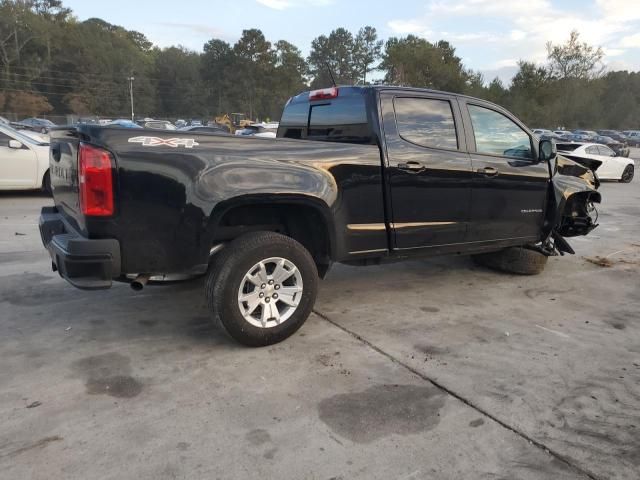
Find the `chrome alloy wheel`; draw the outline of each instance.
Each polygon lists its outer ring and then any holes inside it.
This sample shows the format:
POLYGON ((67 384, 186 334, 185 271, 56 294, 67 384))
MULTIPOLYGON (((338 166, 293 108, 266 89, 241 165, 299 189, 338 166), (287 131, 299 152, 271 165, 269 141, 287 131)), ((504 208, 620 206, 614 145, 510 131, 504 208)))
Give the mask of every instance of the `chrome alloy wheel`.
POLYGON ((238 292, 238 305, 242 315, 251 325, 261 328, 271 328, 280 325, 290 318, 296 310, 302 297, 303 289, 302 277, 298 268, 289 260, 279 257, 271 257, 256 263, 243 277, 238 292))

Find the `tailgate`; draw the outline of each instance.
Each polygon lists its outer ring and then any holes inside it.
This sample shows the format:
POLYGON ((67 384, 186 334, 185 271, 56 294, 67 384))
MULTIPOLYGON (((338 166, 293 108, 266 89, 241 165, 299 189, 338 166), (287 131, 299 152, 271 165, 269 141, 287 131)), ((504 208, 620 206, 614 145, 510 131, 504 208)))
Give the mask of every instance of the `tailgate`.
POLYGON ((61 128, 50 130, 50 153, 49 157, 51 186, 55 205, 60 213, 80 232, 85 232, 83 219, 80 208, 79 199, 78 172, 78 159, 79 133, 76 128, 61 128))

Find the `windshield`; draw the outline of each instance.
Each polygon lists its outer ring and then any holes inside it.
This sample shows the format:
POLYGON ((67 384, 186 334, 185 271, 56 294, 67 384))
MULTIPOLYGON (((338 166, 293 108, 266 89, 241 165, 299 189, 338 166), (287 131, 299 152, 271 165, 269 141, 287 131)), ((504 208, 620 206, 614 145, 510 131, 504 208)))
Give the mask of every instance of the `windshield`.
POLYGON ((45 146, 50 144, 47 142, 39 141, 20 132, 10 127, 2 125, 4 126, 0 126, 0 131, 1 131, 9 135, 22 142, 27 144, 45 146))

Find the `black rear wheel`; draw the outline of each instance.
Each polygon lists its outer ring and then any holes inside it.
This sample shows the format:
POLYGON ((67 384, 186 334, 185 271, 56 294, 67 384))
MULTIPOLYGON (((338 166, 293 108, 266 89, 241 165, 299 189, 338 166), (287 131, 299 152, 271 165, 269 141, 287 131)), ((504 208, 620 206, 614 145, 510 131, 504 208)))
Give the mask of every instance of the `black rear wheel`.
POLYGON ((318 277, 315 263, 309 252, 298 242, 289 237, 272 232, 253 232, 239 237, 224 247, 216 256, 210 266, 206 284, 206 296, 215 320, 220 321, 228 333, 237 341, 248 346, 256 347, 269 345, 282 341, 297 331, 310 315, 317 295, 318 277))
POLYGON ((633 165, 627 165, 624 170, 621 177, 620 182, 625 183, 630 183, 632 180, 634 176, 634 170, 635 170, 633 165))

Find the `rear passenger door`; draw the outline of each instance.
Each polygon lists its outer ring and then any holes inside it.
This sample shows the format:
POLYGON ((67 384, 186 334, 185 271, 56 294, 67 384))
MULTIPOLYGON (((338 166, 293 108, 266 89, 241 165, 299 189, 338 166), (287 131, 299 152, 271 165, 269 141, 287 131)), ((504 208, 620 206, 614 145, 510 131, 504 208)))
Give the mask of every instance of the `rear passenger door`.
POLYGON ((543 226, 549 180, 549 164, 537 161, 537 139, 529 134, 521 123, 507 112, 493 105, 465 99, 461 101, 473 171, 470 219, 468 241, 478 242, 513 240, 513 244, 526 240, 534 242, 538 240, 543 226))
POLYGON ((471 165, 466 146, 459 108, 455 96, 412 92, 383 92, 380 98, 387 157, 386 173, 388 193, 391 201, 390 224, 396 249, 414 249, 459 243, 465 240, 470 203, 471 165))

